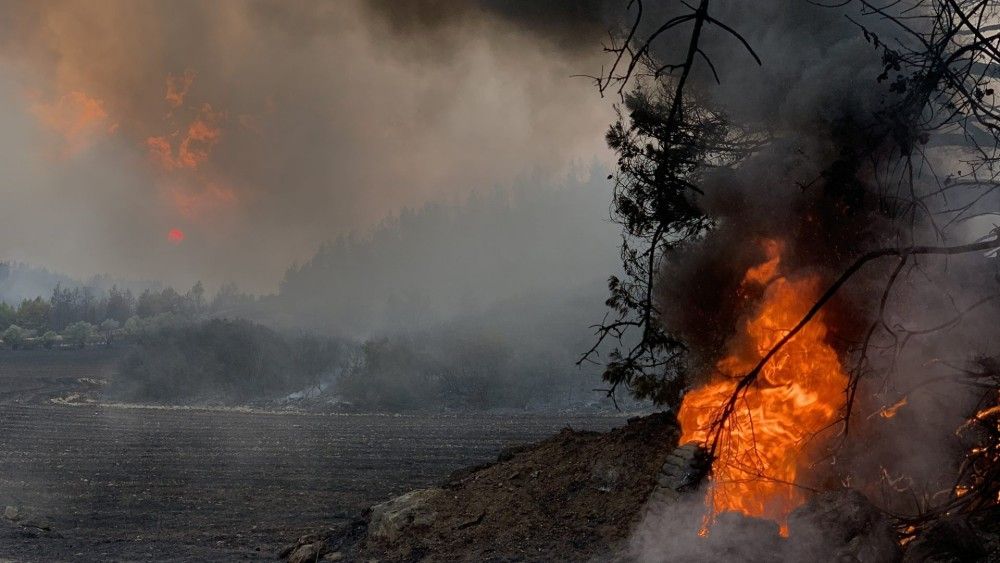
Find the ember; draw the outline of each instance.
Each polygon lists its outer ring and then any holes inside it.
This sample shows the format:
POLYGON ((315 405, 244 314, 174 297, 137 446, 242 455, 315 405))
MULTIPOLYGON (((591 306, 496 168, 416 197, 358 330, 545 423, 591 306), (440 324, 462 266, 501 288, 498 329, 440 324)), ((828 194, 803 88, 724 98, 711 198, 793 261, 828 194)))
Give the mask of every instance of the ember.
MULTIPOLYGON (((826 342, 827 327, 820 313, 797 334, 764 366, 755 384, 742 393, 737 407, 725 421, 717 448, 712 481, 706 500, 711 510, 705 525, 710 524, 718 513, 729 511, 776 520, 781 524, 782 534, 787 535, 787 516, 806 499, 795 483, 800 470, 811 462, 805 443, 833 422, 843 404, 847 377, 842 368, 836 351, 826 342)), ((769 260, 747 270, 742 285, 743 291, 754 286, 765 288, 760 303, 728 346, 727 354, 716 365, 718 371, 707 385, 689 392, 684 398, 679 417, 683 430, 682 441, 710 443, 714 435, 712 425, 718 419, 721 407, 733 394, 740 379, 800 321, 818 297, 821 279, 815 275, 791 275, 781 270, 782 243, 765 240, 764 247, 769 260)))

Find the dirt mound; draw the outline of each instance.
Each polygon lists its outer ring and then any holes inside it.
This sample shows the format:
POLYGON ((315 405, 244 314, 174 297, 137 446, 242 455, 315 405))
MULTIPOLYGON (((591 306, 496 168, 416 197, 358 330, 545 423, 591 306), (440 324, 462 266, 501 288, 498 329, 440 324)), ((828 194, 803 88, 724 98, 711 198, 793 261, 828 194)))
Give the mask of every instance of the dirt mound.
POLYGON ((780 537, 776 523, 731 513, 720 515, 713 534, 699 543, 660 541, 659 551, 635 553, 625 544, 643 516, 666 518, 664 530, 676 523, 670 513, 657 515, 650 507, 670 507, 704 477, 704 451, 691 445, 677 447, 679 429, 674 416, 661 413, 629 420, 627 425, 604 433, 566 429, 552 437, 532 445, 502 451, 496 462, 454 472, 441 486, 414 490, 369 508, 363 516, 338 529, 302 537, 281 554, 295 563, 322 561, 590 561, 659 560, 712 561, 733 560, 788 561, 828 560, 875 561, 998 561, 1000 528, 995 510, 961 522, 941 521, 914 538, 905 551, 899 540, 898 522, 877 509, 858 491, 843 489, 817 494, 791 515, 791 539, 780 537))
MULTIPOLYGON (((377 559, 395 561, 428 560, 584 560, 610 554, 618 543, 626 539, 656 483, 656 475, 675 446, 680 432, 673 415, 656 414, 630 421, 626 426, 604 433, 565 429, 555 436, 530 446, 504 450, 496 462, 455 472, 440 488, 427 489, 374 507, 362 519, 327 537, 322 550, 309 550, 314 559, 318 552, 329 560, 377 559)), ((304 544, 314 544, 323 538, 307 537, 285 552, 290 556, 304 544)))

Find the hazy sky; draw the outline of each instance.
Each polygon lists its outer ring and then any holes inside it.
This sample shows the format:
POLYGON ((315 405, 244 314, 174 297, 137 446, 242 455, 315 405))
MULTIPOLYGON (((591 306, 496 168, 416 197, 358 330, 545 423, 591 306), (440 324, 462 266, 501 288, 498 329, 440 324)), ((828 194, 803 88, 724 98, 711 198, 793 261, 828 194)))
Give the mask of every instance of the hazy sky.
POLYGON ((0 2, 0 259, 24 260, 80 276, 102 272, 185 285, 199 278, 214 283, 232 279, 253 290, 271 291, 289 263, 308 257, 322 240, 369 226, 400 209, 531 178, 559 183, 589 171, 594 160, 609 161, 602 134, 612 119, 609 100, 602 100, 588 81, 570 75, 600 71, 603 27, 591 4, 425 2, 321 3, 152 1, 0 2))

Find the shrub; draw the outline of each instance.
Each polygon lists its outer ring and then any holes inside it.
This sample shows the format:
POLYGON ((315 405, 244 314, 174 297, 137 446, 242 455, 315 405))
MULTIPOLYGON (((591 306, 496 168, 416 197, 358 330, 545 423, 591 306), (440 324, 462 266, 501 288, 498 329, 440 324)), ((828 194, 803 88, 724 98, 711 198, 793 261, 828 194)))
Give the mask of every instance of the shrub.
POLYGON ((43 334, 41 338, 43 346, 47 349, 53 348, 58 342, 62 340, 62 337, 55 332, 50 330, 43 334))
POLYGON ((2 340, 10 349, 15 350, 21 347, 28 336, 29 332, 17 325, 11 324, 2 334, 2 340))
POLYGON ((122 399, 177 403, 211 400, 227 403, 239 403, 262 398, 272 398, 315 385, 326 378, 331 378, 345 356, 343 344, 335 341, 301 337, 286 337, 264 326, 243 320, 226 320, 216 319, 195 323, 178 323, 168 319, 160 319, 167 322, 154 323, 135 332, 135 344, 121 361, 119 372, 109 391, 122 399))
POLYGON ((63 336, 66 340, 73 345, 82 348, 86 345, 88 341, 96 332, 96 327, 90 323, 85 321, 76 321, 65 328, 63 336))

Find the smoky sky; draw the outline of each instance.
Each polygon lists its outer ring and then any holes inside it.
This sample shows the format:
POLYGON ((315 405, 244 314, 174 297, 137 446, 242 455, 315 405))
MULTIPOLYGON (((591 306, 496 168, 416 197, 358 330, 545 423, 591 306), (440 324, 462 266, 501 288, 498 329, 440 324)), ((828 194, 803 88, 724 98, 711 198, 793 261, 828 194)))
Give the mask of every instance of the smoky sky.
POLYGON ((125 1, 100 2, 57 1, 0 3, 0 160, 4 174, 0 186, 0 255, 84 276, 102 272, 133 278, 154 278, 181 285, 202 279, 212 284, 231 279, 258 292, 272 290, 288 264, 308 257, 320 243, 344 233, 362 231, 400 210, 534 178, 540 184, 563 183, 589 173, 595 161, 608 162, 602 134, 612 118, 611 107, 580 74, 599 72, 609 11, 599 3, 401 2, 232 3, 125 1))

